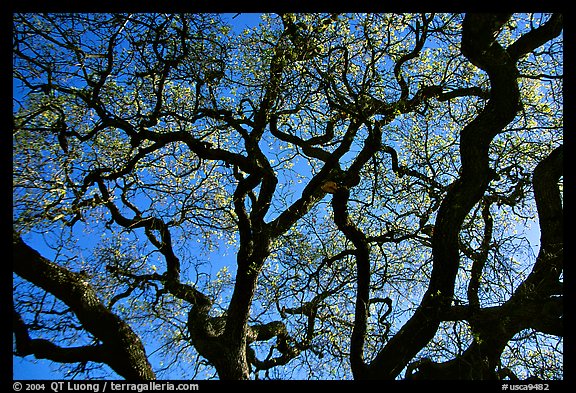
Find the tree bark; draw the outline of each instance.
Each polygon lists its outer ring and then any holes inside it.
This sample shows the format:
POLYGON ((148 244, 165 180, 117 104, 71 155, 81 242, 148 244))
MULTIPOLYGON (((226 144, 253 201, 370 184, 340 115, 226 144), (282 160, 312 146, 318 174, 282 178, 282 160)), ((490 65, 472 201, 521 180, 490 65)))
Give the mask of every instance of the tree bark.
POLYGON ((367 324, 369 312, 370 294, 369 288, 370 284, 370 255, 369 246, 365 234, 350 220, 347 209, 347 205, 350 194, 349 190, 345 187, 341 187, 334 194, 332 205, 334 213, 334 220, 338 228, 355 246, 355 251, 357 283, 355 307, 355 316, 350 345, 350 360, 352 372, 355 379, 360 379, 364 377, 366 372, 366 365, 364 359, 364 346, 367 329, 367 324))
POLYGON ((408 369, 407 378, 414 379, 495 379, 500 378, 496 370, 502 353, 506 345, 516 334, 525 329, 532 329, 552 335, 563 336, 563 310, 562 287, 559 280, 563 267, 563 207, 558 182, 563 173, 563 146, 559 146, 537 165, 533 175, 533 185, 541 232, 541 247, 535 264, 532 271, 507 302, 500 306, 481 309, 467 306, 457 312, 455 307, 445 315, 444 320, 468 320, 476 338, 461 356, 444 363, 436 363, 427 359, 415 363, 408 369))
POLYGON ((440 312, 450 306, 454 291, 454 285, 459 266, 459 232, 466 215, 481 198, 493 176, 493 172, 489 166, 488 148, 492 140, 514 118, 519 107, 519 89, 516 81, 517 71, 515 64, 495 39, 495 33, 508 19, 510 15, 467 14, 463 23, 461 50, 463 54, 473 64, 487 72, 491 83, 490 99, 480 114, 461 131, 460 138, 461 175, 450 188, 438 211, 432 242, 433 268, 429 285, 419 307, 411 318, 377 355, 370 366, 367 378, 378 379, 394 379, 417 353, 432 339, 438 328, 440 321, 440 312))
MULTIPOLYGON (((86 360, 99 361, 107 364, 122 377, 132 380, 148 380, 155 379, 155 375, 148 361, 144 347, 137 335, 130 326, 103 305, 92 288, 78 273, 74 273, 46 259, 24 242, 17 233, 13 231, 13 270, 17 275, 50 293, 70 307, 86 331, 103 343, 98 346, 92 347, 59 349, 51 354, 45 340, 30 340, 24 328, 24 324, 20 317, 15 314, 13 324, 19 349, 24 349, 24 353, 35 354, 56 361, 75 361, 86 360)), ((53 350, 58 348, 50 346, 53 350)))

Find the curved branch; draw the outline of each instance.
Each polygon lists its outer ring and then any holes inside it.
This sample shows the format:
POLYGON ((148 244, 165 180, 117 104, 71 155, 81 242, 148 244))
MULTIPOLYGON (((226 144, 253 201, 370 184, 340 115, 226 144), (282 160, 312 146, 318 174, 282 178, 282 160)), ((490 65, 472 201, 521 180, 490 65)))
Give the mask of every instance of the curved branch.
POLYGON ((459 231, 465 217, 475 204, 480 200, 493 176, 489 163, 488 150, 492 139, 512 121, 519 107, 519 90, 516 80, 517 71, 515 63, 511 61, 504 50, 495 40, 495 33, 508 19, 509 15, 467 14, 463 22, 462 45, 462 53, 475 65, 487 71, 491 82, 491 97, 482 112, 462 130, 460 140, 461 176, 450 188, 438 211, 432 242, 433 268, 429 285, 419 308, 404 326, 376 356, 370 367, 370 378, 395 378, 408 363, 428 342, 435 334, 440 322, 439 313, 450 305, 454 291, 454 285, 459 265, 459 231))
MULTIPOLYGON (((559 277, 563 261, 563 221, 562 206, 558 182, 563 172, 563 145, 554 150, 536 166, 533 177, 534 192, 538 210, 542 235, 540 251, 532 271, 507 302, 500 306, 480 309, 472 297, 470 306, 450 307, 442 316, 442 320, 468 320, 477 338, 461 356, 443 363, 426 363, 421 367, 414 363, 406 378, 447 379, 463 379, 498 378, 496 371, 503 350, 510 339, 520 331, 530 328, 540 332, 562 337, 564 333, 563 324, 563 297, 558 295, 562 293, 559 277), (417 373, 411 373, 415 367, 419 367, 417 373)), ((485 231, 489 230, 490 223, 488 220, 485 231)))
POLYGON ((106 350, 104 345, 96 345, 64 348, 59 346, 48 340, 42 339, 32 339, 29 335, 27 326, 19 313, 13 310, 13 329, 16 347, 15 355, 20 356, 32 355, 38 359, 47 359, 55 362, 64 363, 82 363, 90 361, 101 363, 106 363, 106 350))
POLYGON ((427 38, 428 30, 428 26, 434 17, 427 18, 422 14, 422 19, 424 23, 421 27, 419 20, 416 21, 415 38, 415 46, 410 52, 402 56, 396 63, 394 69, 394 74, 397 81, 400 86, 401 90, 400 100, 402 101, 407 99, 409 92, 408 86, 402 74, 402 70, 401 68, 403 64, 412 59, 417 57, 422 49, 427 38))
POLYGON ((517 60, 524 55, 525 55, 554 38, 560 35, 563 29, 563 16, 559 13, 554 13, 547 22, 535 29, 523 35, 506 49, 512 59, 517 60))
MULTIPOLYGON (((322 149, 314 146, 315 141, 311 139, 306 141, 295 135, 290 134, 280 131, 277 126, 277 116, 273 116, 270 122, 270 130, 271 134, 280 140, 293 144, 301 148, 305 155, 316 158, 322 161, 326 162, 329 158, 330 154, 322 149)), ((334 126, 329 122, 326 127, 327 129, 325 135, 330 135, 330 130, 334 126)), ((321 138, 320 136, 315 138, 321 138)), ((333 136, 333 129, 332 134, 333 136)))
POLYGON ((294 202, 275 219, 268 224, 272 237, 278 237, 290 229, 292 225, 305 215, 312 207, 319 200, 326 195, 325 191, 321 190, 321 185, 327 180, 342 176, 342 172, 339 165, 339 159, 350 150, 353 141, 361 124, 355 122, 351 122, 339 146, 331 153, 329 158, 318 173, 312 177, 302 192, 301 197, 294 202))
POLYGON ((307 337, 304 343, 295 342, 288 334, 286 327, 281 321, 273 321, 267 324, 259 325, 254 325, 249 328, 248 343, 255 341, 267 341, 274 337, 277 337, 276 345, 272 347, 266 359, 262 360, 257 358, 254 350, 249 346, 247 346, 247 358, 250 363, 256 367, 256 371, 263 370, 268 370, 274 367, 287 364, 290 361, 300 355, 302 351, 308 349, 313 333, 313 326, 316 313, 314 312, 308 316, 309 322, 309 329, 307 329, 307 337), (282 355, 275 357, 271 357, 275 348, 282 355))
POLYGON ((539 253, 532 271, 525 281, 517 288, 517 293, 522 294, 531 298, 537 293, 544 296, 558 294, 559 278, 563 268, 563 239, 564 233, 562 200, 558 182, 563 173, 563 144, 555 149, 537 165, 533 175, 533 185, 541 233, 541 244, 539 253))
MULTIPOLYGON (((102 355, 101 360, 107 364, 120 375, 128 379, 147 380, 156 378, 148 360, 144 347, 139 338, 129 325, 108 309, 101 303, 92 287, 85 281, 79 273, 74 273, 49 261, 25 243, 15 231, 13 231, 13 271, 24 279, 52 294, 69 306, 87 331, 103 342, 106 354, 99 355, 94 348, 88 351, 95 359, 102 355)), ((73 350, 59 350, 59 356, 80 357, 79 349, 73 350)), ((46 342, 33 341, 31 345, 41 352, 47 349, 46 342)), ((16 327, 20 336, 26 343, 26 337, 22 332, 22 325, 16 319, 16 327)))
POLYGON ((332 201, 332 206, 334 213, 334 221, 340 231, 353 243, 356 248, 355 256, 356 260, 357 280, 354 327, 353 327, 350 346, 350 361, 353 374, 355 378, 361 378, 365 376, 366 370, 366 364, 364 361, 364 343, 366 338, 370 299, 369 295, 370 275, 370 271, 369 246, 365 234, 349 219, 347 208, 347 204, 350 194, 349 190, 345 187, 340 187, 334 194, 332 201))
POLYGON ((473 263, 470 275, 471 275, 467 291, 467 295, 470 306, 474 308, 479 308, 480 304, 478 293, 482 271, 486 262, 492 237, 493 227, 493 219, 490 212, 490 203, 485 201, 482 208, 482 215, 484 222, 484 236, 483 236, 479 251, 474 251, 472 257, 473 259, 473 263))

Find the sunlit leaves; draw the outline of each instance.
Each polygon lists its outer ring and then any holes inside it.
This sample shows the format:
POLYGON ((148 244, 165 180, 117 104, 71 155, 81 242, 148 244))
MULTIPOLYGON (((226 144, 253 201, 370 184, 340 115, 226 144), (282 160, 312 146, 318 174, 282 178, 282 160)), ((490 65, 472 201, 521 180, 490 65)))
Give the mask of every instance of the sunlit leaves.
MULTIPOLYGON (((262 15, 250 26, 227 26, 217 14, 17 15, 14 27, 14 75, 15 85, 13 151, 14 227, 25 233, 67 234, 70 242, 54 257, 70 267, 86 269, 103 300, 134 325, 155 345, 163 370, 182 363, 196 375, 201 361, 188 341, 186 326, 188 303, 167 294, 163 286, 166 261, 140 225, 147 218, 159 218, 170 230, 173 249, 181 263, 181 281, 202 291, 215 301, 211 316, 224 316, 235 284, 236 254, 240 245, 238 210, 234 208, 236 187, 249 175, 221 151, 252 160, 261 174, 271 169, 276 183, 261 227, 275 220, 297 200, 348 135, 351 148, 332 165, 343 173, 353 164, 377 121, 382 125, 382 147, 361 167, 359 184, 352 187, 348 207, 351 220, 370 238, 371 297, 392 299, 392 310, 385 320, 379 320, 387 310, 380 302, 371 303, 365 352, 368 359, 398 331, 420 303, 431 276, 431 238, 421 229, 434 223, 440 203, 460 175, 460 132, 485 108, 491 93, 488 75, 470 63, 460 52, 462 14, 320 14, 262 15), (123 226, 112 217, 113 207, 131 224, 123 226), (272 116, 283 139, 271 133, 272 116), (353 135, 348 134, 352 124, 361 124, 353 135)), ((355 310, 356 270, 353 245, 335 227, 329 195, 315 201, 296 223, 271 242, 251 308, 250 323, 284 322, 292 339, 307 349, 287 366, 270 371, 266 377, 351 378, 347 359, 355 310), (297 308, 318 298, 313 337, 308 337, 309 318, 297 308)), ((537 221, 531 186, 533 167, 563 140, 562 41, 554 40, 518 60, 522 110, 489 147, 490 165, 498 175, 490 182, 482 203, 489 203, 494 224, 478 292, 481 307, 501 305, 529 272, 535 258, 537 221)), ((559 344, 542 336, 519 335, 502 360, 520 373, 559 377, 559 344), (521 349, 523 342, 546 350, 531 352, 521 349)), ((460 232, 462 250, 453 303, 465 303, 475 255, 482 249, 487 225, 479 203, 466 218, 460 232)), ((445 361, 461 353, 475 339, 466 322, 445 322, 421 355, 445 361)), ((506 47, 547 20, 547 14, 517 14, 498 32, 497 41, 506 47)), ((250 215, 263 189, 262 180, 242 197, 244 206, 250 215)), ((267 356, 274 343, 256 344, 259 356, 267 356)), ((40 314, 61 310, 43 299, 40 314)), ((33 313, 32 298, 22 297, 29 313, 33 313)), ((15 292, 26 293, 25 285, 18 283, 15 292)), ((159 239, 160 227, 148 230, 159 239)), ((213 369, 203 366, 203 378, 213 369)))

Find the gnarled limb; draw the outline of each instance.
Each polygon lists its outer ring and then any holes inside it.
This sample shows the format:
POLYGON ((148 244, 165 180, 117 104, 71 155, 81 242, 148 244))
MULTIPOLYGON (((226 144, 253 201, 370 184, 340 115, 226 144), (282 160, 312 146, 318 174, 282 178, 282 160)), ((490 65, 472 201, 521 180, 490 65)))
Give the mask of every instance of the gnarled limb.
MULTIPOLYGON (((463 54, 475 65, 487 72, 491 83, 490 99, 479 115, 462 130, 460 137, 460 153, 462 166, 460 176, 450 188, 438 212, 432 241, 433 255, 433 269, 429 286, 419 307, 413 316, 376 356, 370 367, 372 378, 395 378, 417 352, 426 345, 436 332, 440 321, 439 312, 449 307, 454 291, 454 284, 459 265, 459 231, 465 217, 473 206, 480 200, 493 176, 493 172, 489 166, 488 150, 492 139, 512 121, 518 111, 520 94, 516 78, 518 73, 515 61, 495 39, 500 28, 508 20, 509 15, 469 14, 464 18, 461 50, 463 54)), ((554 38, 551 34, 548 39, 554 38)))
POLYGON ((32 353, 47 357, 47 350, 56 350, 52 356, 52 360, 58 361, 87 360, 100 361, 107 364, 120 375, 127 379, 147 380, 155 379, 155 375, 148 361, 145 349, 136 333, 132 330, 130 326, 102 304, 98 298, 95 292, 79 273, 74 273, 46 259, 24 242, 17 233, 13 231, 13 271, 19 276, 50 293, 65 303, 73 311, 85 330, 102 342, 101 346, 70 349, 52 347, 46 344, 45 340, 30 340, 25 329, 23 322, 18 315, 14 315, 15 331, 23 353, 32 353))
POLYGON ((500 306, 478 309, 478 304, 473 302, 467 307, 453 307, 445 313, 442 320, 468 320, 476 338, 461 356, 443 363, 425 362, 415 363, 407 370, 407 377, 418 379, 494 379, 502 377, 495 372, 503 350, 508 342, 516 334, 525 329, 532 329, 544 333, 563 337, 563 305, 562 290, 559 277, 563 267, 563 212, 558 182, 563 170, 563 145, 554 150, 536 166, 533 177, 534 192, 537 203, 541 232, 541 248, 532 271, 507 302, 500 306))
POLYGON ((370 284, 370 255, 369 246, 365 234, 349 219, 347 208, 347 204, 350 193, 347 188, 342 187, 335 193, 332 201, 332 205, 334 213, 334 220, 339 230, 353 243, 356 248, 355 252, 357 280, 354 326, 352 332, 350 348, 350 361, 353 374, 357 378, 361 378, 365 376, 366 366, 364 359, 364 345, 367 329, 367 321, 369 312, 370 296, 369 286, 370 284))

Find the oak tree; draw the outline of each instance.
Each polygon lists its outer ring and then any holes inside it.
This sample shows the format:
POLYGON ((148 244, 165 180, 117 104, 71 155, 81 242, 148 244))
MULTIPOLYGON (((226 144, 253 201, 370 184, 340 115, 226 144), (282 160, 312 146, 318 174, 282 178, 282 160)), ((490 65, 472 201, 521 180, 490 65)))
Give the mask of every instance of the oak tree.
POLYGON ((561 379, 563 350, 563 201, 562 14, 292 14, 262 14, 258 25, 241 29, 219 14, 15 14, 13 21, 13 273, 13 355, 62 363, 72 375, 121 377, 131 379, 186 378, 253 379, 257 378, 364 379, 561 379))

